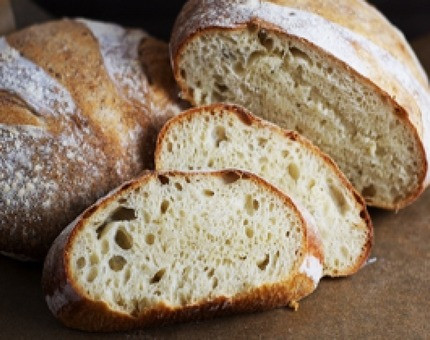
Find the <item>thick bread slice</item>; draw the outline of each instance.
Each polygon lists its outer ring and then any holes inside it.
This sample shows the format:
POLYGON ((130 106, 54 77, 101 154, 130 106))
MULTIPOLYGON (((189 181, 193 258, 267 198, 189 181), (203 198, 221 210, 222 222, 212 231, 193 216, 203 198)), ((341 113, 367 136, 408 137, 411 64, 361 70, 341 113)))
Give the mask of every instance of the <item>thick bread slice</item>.
POLYGON ((237 106, 221 104, 215 104, 211 106, 192 109, 168 121, 159 134, 155 156, 155 165, 157 170, 192 170, 238 168, 253 172, 263 178, 300 202, 314 217, 323 241, 324 251, 324 275, 342 276, 354 273, 362 266, 370 253, 373 231, 372 225, 364 201, 330 158, 296 132, 283 130, 277 126, 261 120, 237 106))
POLYGON ((80 19, 54 21, 30 27, 0 39, 0 252, 33 259, 43 259, 56 236, 82 211, 116 186, 153 166, 153 154, 157 133, 166 120, 181 111, 170 66, 167 44, 152 38, 142 31, 122 28, 116 25, 80 19))
POLYGON ((322 274, 322 252, 319 238, 312 225, 289 198, 257 176, 239 171, 228 170, 208 173, 148 172, 138 179, 126 184, 91 207, 63 232, 54 243, 46 258, 42 281, 49 308, 65 325, 83 330, 100 331, 115 331, 164 323, 199 319, 237 312, 255 311, 291 304, 311 293, 315 288, 322 274))
POLYGON ((176 22, 171 39, 171 54, 175 77, 180 85, 184 98, 196 105, 201 105, 224 101, 243 105, 254 113, 286 128, 299 131, 331 156, 370 205, 391 209, 400 209, 418 197, 429 183, 430 135, 430 95, 427 78, 411 49, 401 34, 380 14, 364 1, 356 0, 335 1, 287 0, 268 1, 246 0, 190 0, 184 7, 176 22))

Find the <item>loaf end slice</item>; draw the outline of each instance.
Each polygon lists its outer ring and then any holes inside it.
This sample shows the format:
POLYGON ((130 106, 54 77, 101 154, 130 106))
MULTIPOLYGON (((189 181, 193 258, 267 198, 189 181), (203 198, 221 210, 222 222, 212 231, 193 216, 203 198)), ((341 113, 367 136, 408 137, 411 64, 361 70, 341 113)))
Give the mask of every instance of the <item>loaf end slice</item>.
POLYGON ((413 202, 423 191, 430 179, 428 168, 430 156, 430 94, 426 77, 408 45, 395 28, 364 1, 350 1, 340 4, 336 1, 225 1, 190 0, 179 16, 172 35, 171 50, 174 73, 184 97, 196 106, 220 102, 240 104, 259 116, 285 128, 298 131, 331 156, 370 205, 390 209, 399 209, 413 202), (378 27, 378 33, 370 36, 368 27, 378 27))
POLYGON ((191 109, 169 120, 159 134, 155 156, 156 170, 209 170, 231 168, 243 169, 257 174, 302 204, 314 217, 323 241, 325 258, 324 263, 324 274, 331 276, 343 276, 353 274, 364 264, 370 253, 372 241, 373 229, 364 201, 332 160, 309 141, 295 132, 284 130, 251 114, 244 109, 235 105, 223 104, 214 105, 191 109))
POLYGON ((56 239, 46 258, 42 281, 47 303, 53 314, 67 326, 90 331, 111 331, 131 329, 172 322, 200 319, 233 313, 255 311, 292 304, 314 291, 322 273, 322 250, 319 237, 311 222, 288 197, 257 176, 240 171, 228 170, 208 173, 150 172, 120 188, 88 209, 56 239))

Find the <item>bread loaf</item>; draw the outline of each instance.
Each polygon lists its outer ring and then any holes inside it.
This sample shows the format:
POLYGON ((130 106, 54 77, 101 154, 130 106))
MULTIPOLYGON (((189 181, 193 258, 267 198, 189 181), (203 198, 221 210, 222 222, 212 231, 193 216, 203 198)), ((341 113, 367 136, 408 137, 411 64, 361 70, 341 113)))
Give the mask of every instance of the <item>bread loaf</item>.
POLYGON ((308 0, 190 0, 184 7, 174 27, 171 42, 171 53, 175 76, 182 90, 183 97, 195 105, 200 105, 223 101, 241 104, 256 114, 286 128, 299 131, 332 157, 370 205, 390 209, 399 209, 415 200, 429 183, 430 99, 428 80, 416 57, 400 32, 395 28, 375 9, 364 1, 308 0))
POLYGON ((261 120, 237 106, 221 104, 214 104, 210 106, 191 109, 169 120, 160 132, 155 153, 155 166, 157 170, 198 170, 236 168, 250 171, 260 176, 284 192, 297 200, 313 215, 322 238, 324 250, 324 275, 342 276, 354 273, 363 265, 370 253, 372 238, 372 226, 364 201, 330 158, 296 132, 283 130, 277 126, 261 120))
POLYGON ((167 45, 150 37, 140 30, 125 30, 119 26, 80 19, 56 21, 30 27, 0 39, 0 252, 32 259, 42 259, 59 232, 89 205, 102 195, 146 168, 152 167, 153 150, 158 130, 167 119, 180 111, 173 79, 170 70, 167 45))
POLYGON ((246 172, 227 170, 207 173, 148 172, 138 179, 127 183, 88 209, 57 237, 46 258, 42 281, 47 303, 53 314, 69 327, 93 331, 116 331, 165 323, 199 319, 238 312, 256 311, 293 304, 314 290, 322 274, 322 253, 320 240, 306 212, 301 212, 289 198, 260 178, 246 172))

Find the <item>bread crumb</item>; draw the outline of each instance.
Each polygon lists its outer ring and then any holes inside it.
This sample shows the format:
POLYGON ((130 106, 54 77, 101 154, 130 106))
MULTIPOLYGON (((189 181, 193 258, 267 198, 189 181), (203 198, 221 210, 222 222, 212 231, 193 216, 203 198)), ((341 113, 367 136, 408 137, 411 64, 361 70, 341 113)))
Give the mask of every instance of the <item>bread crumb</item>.
POLYGON ((296 301, 290 301, 288 305, 289 308, 293 309, 294 312, 297 312, 299 308, 299 303, 296 301))

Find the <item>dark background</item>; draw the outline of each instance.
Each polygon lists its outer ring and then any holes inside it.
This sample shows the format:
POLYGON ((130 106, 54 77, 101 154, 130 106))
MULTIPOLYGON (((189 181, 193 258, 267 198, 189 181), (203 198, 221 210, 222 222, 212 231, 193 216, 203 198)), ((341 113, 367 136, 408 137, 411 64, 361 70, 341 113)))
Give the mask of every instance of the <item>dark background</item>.
MULTIPOLYGON (((72 0, 68 1, 54 0, 34 0, 37 4, 55 16, 61 17, 66 16, 74 17, 79 16, 108 21, 113 21, 124 25, 142 27, 150 33, 165 40, 168 40, 175 17, 186 0, 81 0, 72 0)), ((373 4, 377 7, 397 26, 403 31, 408 39, 413 39, 425 33, 430 32, 430 0, 405 0, 401 1, 393 0, 374 0, 369 2, 373 4)))

